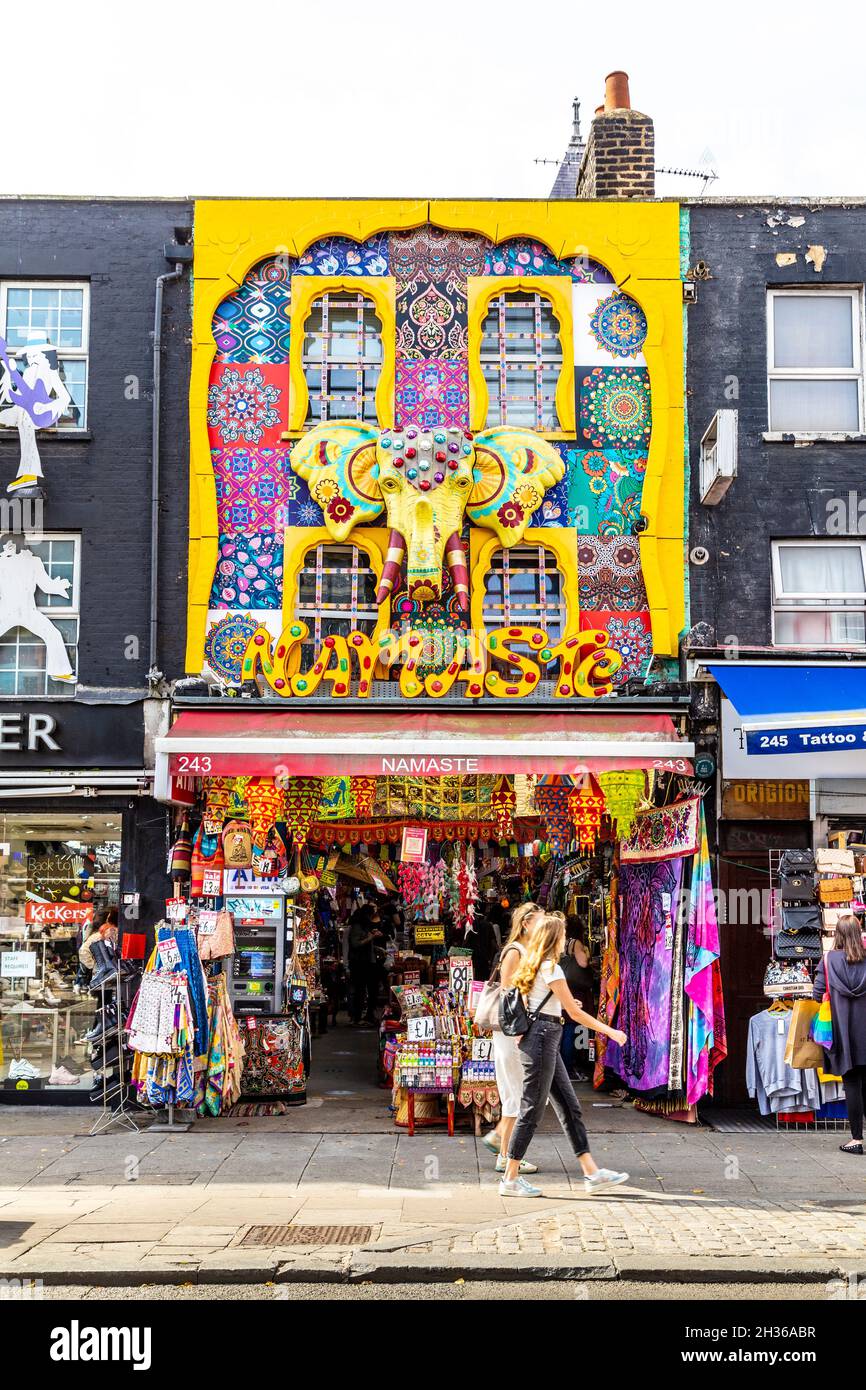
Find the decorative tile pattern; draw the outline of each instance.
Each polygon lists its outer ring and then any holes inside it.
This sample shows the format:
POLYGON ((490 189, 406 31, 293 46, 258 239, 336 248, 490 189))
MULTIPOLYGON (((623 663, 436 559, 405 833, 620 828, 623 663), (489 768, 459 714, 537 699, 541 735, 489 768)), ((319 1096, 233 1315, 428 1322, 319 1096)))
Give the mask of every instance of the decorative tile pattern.
POLYGON ((542 243, 517 238, 497 244, 487 251, 483 274, 490 276, 538 276, 569 275, 573 272, 571 262, 558 260, 550 249, 542 243))
POLYGON ((617 291, 599 301, 594 313, 590 316, 590 330, 595 341, 613 356, 619 358, 637 358, 641 353, 647 334, 647 322, 643 310, 630 296, 617 291))
POLYGON ((439 426, 466 429, 469 424, 469 403, 468 370, 466 361, 452 361, 439 358, 424 359, 398 359, 396 370, 396 427, 401 428, 412 425, 425 430, 439 426))
POLYGON ((231 365, 216 362, 213 369, 208 394, 207 422, 211 432, 211 447, 239 443, 272 447, 278 445, 281 433, 286 429, 287 391, 287 367, 272 365, 231 365))
POLYGON ((288 502, 288 525, 305 527, 320 526, 324 525, 322 508, 312 500, 307 482, 293 474, 296 486, 288 502))
POLYGON ((389 254, 391 273, 396 277, 398 298, 403 295, 412 296, 423 286, 433 283, 439 284, 449 295, 459 294, 465 298, 467 277, 485 274, 485 256, 490 244, 486 239, 476 235, 443 230, 429 225, 407 232, 391 233, 389 240, 389 254))
POLYGON ((612 285, 614 281, 613 276, 602 264, 587 257, 576 257, 571 263, 570 267, 573 280, 578 283, 612 285))
POLYGON ((620 449, 591 450, 569 449, 568 454, 568 501, 569 523, 581 532, 609 537, 631 533, 634 522, 638 519, 647 461, 645 452, 620 449))
POLYGON ((221 535, 219 539, 219 552, 210 601, 210 608, 261 609, 280 609, 282 604, 283 548, 282 538, 267 532, 251 536, 221 535))
POLYGON ((555 485, 548 490, 541 505, 533 515, 531 523, 532 527, 547 527, 562 528, 572 524, 569 519, 568 488, 568 474, 555 485))
POLYGON ((222 615, 211 615, 211 624, 205 642, 205 662, 214 674, 230 683, 239 683, 243 656, 247 645, 257 628, 259 620, 250 612, 233 612, 222 615))
POLYGON ((217 499, 218 523, 221 532, 244 534, 267 531, 282 531, 289 522, 289 504, 299 491, 300 479, 289 470, 288 463, 289 447, 277 449, 250 449, 212 450, 217 499))
POLYGON ((362 276, 383 276, 389 274, 388 233, 382 233, 369 239, 364 243, 359 243, 344 237, 333 237, 313 244, 298 259, 294 273, 318 276, 353 275, 362 276))
POLYGON ((645 369, 630 367, 595 367, 580 377, 580 436, 598 449, 609 445, 637 448, 648 443, 651 431, 651 409, 648 373, 645 369))
POLYGON ((261 263, 252 270, 236 292, 221 303, 214 316, 213 329, 218 361, 234 363, 279 363, 288 361, 290 336, 290 283, 294 263, 286 258, 273 258, 261 263))
POLYGON ((623 655, 623 665, 612 679, 614 686, 620 686, 631 677, 645 677, 652 655, 651 619, 648 612, 620 613, 587 610, 581 612, 581 628, 597 627, 609 632, 609 645, 623 655))
POLYGON ((584 536, 578 545, 578 583, 581 610, 610 610, 626 612, 644 608, 648 602, 641 574, 639 542, 637 538, 621 537, 609 540, 594 536, 584 536))

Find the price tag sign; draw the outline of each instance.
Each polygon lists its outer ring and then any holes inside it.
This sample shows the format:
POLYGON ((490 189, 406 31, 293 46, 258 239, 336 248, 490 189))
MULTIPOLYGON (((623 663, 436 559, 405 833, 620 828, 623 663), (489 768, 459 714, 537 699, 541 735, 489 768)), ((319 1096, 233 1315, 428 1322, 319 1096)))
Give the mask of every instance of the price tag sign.
POLYGON ((421 827, 403 827, 400 858, 403 863, 412 862, 419 863, 425 861, 427 848, 428 830, 421 827))
POLYGON ((410 987, 420 985, 420 971, 415 970, 404 972, 403 979, 404 985, 410 987))
POLYGON ((449 958, 449 988, 454 995, 464 995, 468 993, 473 979, 471 959, 453 958, 449 958))
POLYGON ((0 956, 0 977, 10 979, 18 978, 23 979, 31 978, 37 976, 37 956, 36 952, 18 951, 4 951, 0 956))
POLYGON ((209 868, 204 870, 202 885, 202 895, 206 897, 220 896, 222 892, 222 879, 223 875, 222 870, 218 869, 209 868))
POLYGON ((198 922, 198 935, 206 937, 211 935, 216 931, 218 913, 214 911, 203 911, 199 913, 198 922))
POLYGON ((173 968, 179 965, 181 961, 181 954, 176 940, 173 936, 163 939, 159 944, 159 957, 162 965, 167 968, 173 968))
POLYGON ((472 1044, 472 1060, 490 1060, 493 1056, 493 1044, 492 1039, 484 1038, 474 1038, 472 1044))
POLYGON ((409 1042, 422 1042, 435 1040, 436 1035, 435 1028, 435 1019, 431 1016, 423 1016, 416 1018, 409 1018, 407 1025, 407 1034, 409 1042))
POLYGON ((419 990, 404 990, 401 1000, 404 1009, 419 1008, 423 1006, 424 1002, 424 994, 419 990))
POLYGON ((178 923, 186 923, 188 912, 188 903, 183 899, 170 899, 166 901, 166 919, 171 922, 178 923))

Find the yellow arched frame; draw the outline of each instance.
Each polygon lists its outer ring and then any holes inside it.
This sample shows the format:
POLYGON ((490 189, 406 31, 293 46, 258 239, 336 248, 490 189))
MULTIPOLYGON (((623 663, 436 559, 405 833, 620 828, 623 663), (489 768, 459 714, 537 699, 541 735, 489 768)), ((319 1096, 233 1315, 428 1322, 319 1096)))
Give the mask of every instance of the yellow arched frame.
MULTIPOLYGON (((387 529, 374 527, 357 529, 346 542, 335 542, 325 527, 287 527, 284 532, 283 606, 282 612, 284 629, 297 620, 295 612, 298 597, 299 579, 307 554, 321 544, 331 547, 344 549, 348 546, 354 546, 366 553, 378 584, 381 579, 387 553, 389 534, 387 529)), ((378 617, 370 639, 375 643, 390 628, 391 604, 390 597, 378 606, 378 617)), ((288 674, 295 674, 300 668, 300 648, 290 653, 288 674)))
MULTIPOLYGON (((566 636, 577 632, 579 628, 578 533, 572 529, 538 527, 527 529, 522 538, 512 549, 527 547, 543 547, 554 554, 559 572, 562 576, 566 613, 566 636)), ((493 555, 503 548, 499 539, 485 530, 473 529, 469 535, 471 589, 470 612, 473 632, 482 633, 485 629, 484 612, 485 580, 491 568, 493 555)))
POLYGON ((574 378, 574 346, 571 278, 567 276, 526 277, 469 276, 468 281, 468 318, 470 425, 475 432, 486 427, 490 396, 481 365, 482 327, 491 301, 501 295, 516 291, 543 296, 550 302, 559 324, 559 338, 562 350, 562 363, 555 393, 556 410, 559 426, 558 430, 541 432, 546 439, 574 439, 576 432, 576 420, 574 378))
POLYGON ((333 276, 325 277, 300 275, 291 277, 290 389, 287 439, 299 437, 305 429, 309 398, 309 391, 303 368, 303 347, 306 323, 314 302, 326 294, 334 292, 348 292, 355 295, 360 294, 372 301, 382 326, 382 368, 376 388, 376 406, 379 425, 384 427, 394 422, 396 319, 396 283, 394 277, 333 276))
POLYGON ((648 525, 640 537, 642 569, 651 613, 654 650, 658 655, 675 656, 685 620, 685 516, 683 314, 680 257, 680 205, 674 202, 552 200, 547 202, 513 200, 205 199, 196 201, 192 361, 190 379, 190 493, 187 670, 198 673, 203 663, 208 603, 218 551, 216 490, 207 424, 208 383, 216 350, 212 323, 219 304, 239 287, 253 266, 273 255, 301 256, 308 247, 324 238, 342 236, 361 242, 382 232, 408 230, 428 224, 454 231, 474 232, 496 243, 519 237, 543 243, 558 260, 580 255, 600 261, 643 310, 649 326, 643 350, 652 392, 653 424, 641 505, 648 525))

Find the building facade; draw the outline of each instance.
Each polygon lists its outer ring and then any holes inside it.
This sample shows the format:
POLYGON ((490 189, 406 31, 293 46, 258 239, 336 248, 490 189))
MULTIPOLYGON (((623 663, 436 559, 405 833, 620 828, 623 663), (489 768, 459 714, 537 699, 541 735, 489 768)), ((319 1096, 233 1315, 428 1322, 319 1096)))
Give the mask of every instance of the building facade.
POLYGON ((167 813, 152 797, 153 759, 149 746, 158 717, 161 680, 150 668, 177 675, 183 670, 180 634, 172 615, 172 597, 185 565, 189 289, 187 269, 193 209, 185 202, 162 202, 8 198, 0 200, 0 654, 0 924, 4 941, 2 1098, 71 1099, 91 1078, 49 1085, 49 1074, 75 1075, 78 1000, 70 991, 76 968, 74 935, 91 912, 116 906, 126 926, 158 916, 166 893, 167 813), (163 380, 158 435, 153 428, 155 306, 158 278, 165 276, 158 355, 163 380), (15 957, 26 924, 36 973, 19 975, 15 957), (9 1082, 12 1061, 22 1074, 9 1082), (37 995, 41 1016, 30 1013, 37 995))

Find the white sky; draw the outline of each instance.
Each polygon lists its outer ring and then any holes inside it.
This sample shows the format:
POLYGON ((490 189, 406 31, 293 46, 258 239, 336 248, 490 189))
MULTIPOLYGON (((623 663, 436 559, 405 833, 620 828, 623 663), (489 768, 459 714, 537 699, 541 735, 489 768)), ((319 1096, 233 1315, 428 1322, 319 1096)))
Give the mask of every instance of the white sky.
MULTIPOLYGON (((720 174, 709 194, 863 195, 866 191, 866 96, 863 9, 850 1, 823 6, 812 0, 731 0, 697 7, 665 0, 615 0, 590 6, 575 0, 365 0, 189 0, 170 6, 119 0, 42 0, 5 8, 2 23, 4 136, 0 189, 5 194, 546 196, 556 169, 533 160, 559 159, 569 138, 572 96, 581 97, 585 134, 608 71, 621 67, 630 73, 632 104, 655 118, 658 164, 677 168, 710 164, 720 174)), ((699 181, 663 178, 659 193, 697 195, 699 181)))

